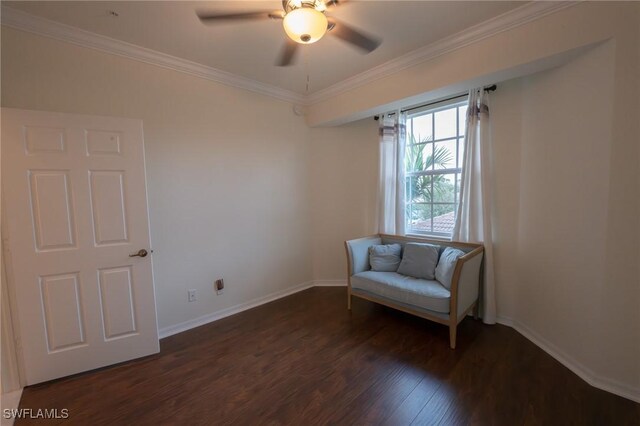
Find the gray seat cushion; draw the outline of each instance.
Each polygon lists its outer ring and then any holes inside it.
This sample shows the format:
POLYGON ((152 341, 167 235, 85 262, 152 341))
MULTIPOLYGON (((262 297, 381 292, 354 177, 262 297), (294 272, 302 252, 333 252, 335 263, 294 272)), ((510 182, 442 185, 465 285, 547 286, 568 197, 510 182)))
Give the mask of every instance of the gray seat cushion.
POLYGON ((351 284, 352 288, 362 290, 392 300, 408 305, 415 306, 420 308, 445 314, 450 312, 450 292, 438 282, 434 280, 427 280, 415 278, 392 272, 365 271, 351 276, 351 284))

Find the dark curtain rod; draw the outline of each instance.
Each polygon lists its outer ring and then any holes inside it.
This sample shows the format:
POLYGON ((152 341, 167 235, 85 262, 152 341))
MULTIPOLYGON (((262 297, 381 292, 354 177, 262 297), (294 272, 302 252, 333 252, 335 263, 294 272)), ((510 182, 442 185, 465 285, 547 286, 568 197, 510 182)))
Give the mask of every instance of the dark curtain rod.
MULTIPOLYGON (((468 96, 468 94, 461 94, 449 98, 443 99, 414 107, 406 109, 401 110, 401 112, 408 112, 414 110, 423 108, 427 106, 460 98, 468 96)), ((497 84, 492 85, 484 88, 484 90, 489 92, 497 90, 497 84)), ((374 120, 378 120, 380 116, 375 115, 374 120)), ((395 112, 391 112, 393 113, 389 113, 390 116, 395 114, 395 112)))

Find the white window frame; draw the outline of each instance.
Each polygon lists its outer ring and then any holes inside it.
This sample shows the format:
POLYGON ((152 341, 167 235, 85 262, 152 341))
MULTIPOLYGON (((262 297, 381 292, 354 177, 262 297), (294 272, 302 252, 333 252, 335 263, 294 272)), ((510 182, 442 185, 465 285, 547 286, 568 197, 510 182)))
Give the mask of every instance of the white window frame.
MULTIPOLYGON (((454 205, 454 218, 457 213, 459 202, 458 194, 459 190, 458 185, 458 179, 462 172, 462 166, 463 158, 460 157, 460 144, 464 142, 464 136, 460 134, 465 131, 464 127, 467 123, 461 122, 458 107, 468 106, 467 95, 460 97, 425 106, 407 111, 406 122, 407 135, 413 134, 413 123, 411 119, 430 114, 434 114, 431 122, 433 139, 426 143, 431 145, 433 149, 437 143, 449 141, 453 140, 456 141, 455 159, 457 167, 453 168, 428 170, 409 172, 405 171, 405 180, 416 176, 454 175, 454 202, 448 202, 412 202, 410 199, 405 201, 406 214, 405 219, 406 234, 411 235, 416 235, 433 237, 443 239, 451 239, 451 233, 441 232, 437 232, 433 230, 433 217, 434 205, 454 205), (456 134, 452 137, 437 139, 435 137, 435 113, 455 108, 456 112, 456 134), (413 205, 419 205, 429 205, 431 209, 431 231, 425 231, 412 228, 410 219, 413 205), (460 143, 457 141, 463 139, 460 143)), ((413 145, 407 140, 405 149, 408 150, 413 145)))

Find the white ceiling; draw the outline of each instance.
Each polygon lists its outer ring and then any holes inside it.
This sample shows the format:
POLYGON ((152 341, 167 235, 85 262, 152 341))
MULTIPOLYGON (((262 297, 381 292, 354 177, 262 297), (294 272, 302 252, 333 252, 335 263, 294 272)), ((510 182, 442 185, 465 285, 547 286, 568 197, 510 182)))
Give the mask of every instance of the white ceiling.
POLYGON ((503 1, 352 1, 331 9, 329 14, 357 28, 383 39, 381 46, 368 55, 329 35, 314 44, 301 46, 296 64, 285 68, 275 66, 274 62, 284 42, 284 33, 280 21, 268 20, 262 21, 223 23, 212 26, 204 26, 195 15, 195 9, 202 9, 214 12, 229 12, 259 10, 280 10, 281 1, 242 1, 188 1, 68 1, 2 2, 7 6, 35 15, 215 68, 305 95, 318 91, 414 50, 523 5, 523 2, 503 1), (114 18, 108 11, 115 11, 119 16, 114 18), (309 79, 309 86, 307 91, 307 75, 309 79))

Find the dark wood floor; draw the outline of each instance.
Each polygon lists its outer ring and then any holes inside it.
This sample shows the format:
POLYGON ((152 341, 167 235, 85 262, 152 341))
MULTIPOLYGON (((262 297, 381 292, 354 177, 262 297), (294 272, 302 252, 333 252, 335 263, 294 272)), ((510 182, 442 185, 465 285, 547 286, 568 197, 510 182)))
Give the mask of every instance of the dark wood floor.
POLYGON ((318 424, 453 425, 640 425, 640 405, 597 389, 590 386, 512 329, 500 325, 488 326, 468 318, 460 325, 457 350, 448 349, 448 328, 355 298, 351 315, 345 310, 345 288, 314 288, 161 341, 161 354, 102 370, 25 388, 20 408, 69 408, 68 423, 93 425, 146 424, 275 424, 298 425, 318 424))

